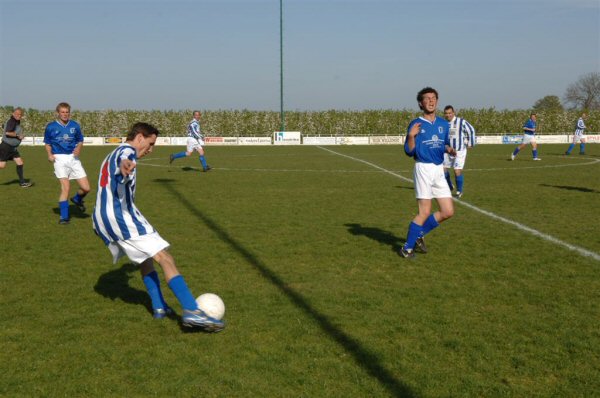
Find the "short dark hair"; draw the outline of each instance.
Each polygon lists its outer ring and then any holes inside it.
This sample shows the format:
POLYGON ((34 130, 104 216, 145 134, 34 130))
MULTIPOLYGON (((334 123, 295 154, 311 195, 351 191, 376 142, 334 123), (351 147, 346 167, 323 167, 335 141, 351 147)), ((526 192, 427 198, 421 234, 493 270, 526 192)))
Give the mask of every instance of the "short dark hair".
POLYGON ((536 112, 532 112, 531 111, 530 116, 537 116, 537 113, 536 112))
POLYGON ((430 93, 434 93, 437 100, 438 99, 439 99, 438 93, 434 88, 430 87, 425 87, 418 92, 417 97, 417 101, 419 105, 419 106, 422 110, 420 102, 421 103, 422 102, 424 95, 430 93))
POLYGON ((158 129, 152 125, 147 123, 142 122, 138 122, 133 125, 130 130, 126 138, 128 141, 132 141, 138 134, 142 134, 144 137, 148 137, 154 135, 158 136, 160 133, 158 129))
POLYGON ((454 113, 455 111, 452 105, 448 105, 444 107, 444 111, 451 109, 454 113))
POLYGON ((71 108, 70 104, 69 104, 65 102, 60 102, 56 107, 56 112, 59 112, 59 109, 64 108, 68 109, 70 112, 71 108))

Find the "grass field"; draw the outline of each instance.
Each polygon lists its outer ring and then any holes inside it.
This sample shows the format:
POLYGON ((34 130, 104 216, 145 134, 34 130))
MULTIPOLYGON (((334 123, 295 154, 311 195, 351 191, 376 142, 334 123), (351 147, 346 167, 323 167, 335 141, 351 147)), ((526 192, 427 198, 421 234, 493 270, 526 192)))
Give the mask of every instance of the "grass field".
MULTIPOLYGON (((588 145, 588 156, 561 156, 567 145, 540 145, 541 162, 533 162, 528 148, 514 162, 506 161, 513 146, 480 146, 470 152, 465 173, 465 197, 456 203, 455 217, 428 235, 429 253, 410 261, 396 255, 416 208, 411 178, 413 162, 396 146, 292 147, 208 147, 207 157, 214 170, 200 174, 197 157, 180 159, 169 167, 167 157, 172 148, 159 147, 139 164, 137 205, 171 245, 171 251, 194 294, 213 291, 225 299, 227 328, 219 334, 185 333, 176 319, 152 320, 149 302, 136 266, 124 260, 113 266, 107 249, 92 232, 90 216, 71 208, 73 219, 69 226, 58 225, 58 184, 41 147, 24 147, 25 173, 36 185, 26 190, 16 184, 13 162, 0 172, 2 246, 0 286, 1 396, 385 397, 505 396, 510 397, 600 397, 600 145, 588 145)), ((86 202, 91 212, 99 164, 110 148, 86 147, 81 156, 94 188, 86 202)), ((181 312, 172 293, 162 283, 167 301, 181 312)))

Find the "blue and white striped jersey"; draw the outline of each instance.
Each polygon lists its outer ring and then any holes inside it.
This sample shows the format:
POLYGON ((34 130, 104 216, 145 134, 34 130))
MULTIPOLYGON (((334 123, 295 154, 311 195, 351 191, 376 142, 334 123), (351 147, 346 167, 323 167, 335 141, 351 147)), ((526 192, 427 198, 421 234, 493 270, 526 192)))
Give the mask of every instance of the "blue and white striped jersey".
POLYGON ((190 137, 199 140, 203 140, 203 135, 202 135, 199 121, 195 119, 193 119, 189 124, 187 129, 189 138, 190 137))
POLYGON ((575 131, 575 135, 584 135, 584 132, 586 127, 584 121, 582 117, 580 117, 577 122, 576 130, 575 131))
POLYGON ((462 118, 458 117, 454 117, 454 119, 450 122, 449 135, 450 145, 457 151, 465 149, 469 146, 474 146, 476 142, 475 139, 475 130, 472 125, 462 118))
POLYGON ((446 152, 445 145, 449 145, 448 134, 449 124, 445 119, 438 117, 432 122, 422 117, 420 117, 411 121, 408 127, 407 133, 415 123, 421 123, 420 131, 415 137, 415 148, 410 152, 408 145, 408 133, 405 140, 404 149, 407 155, 414 158, 417 162, 430 163, 441 165, 444 159, 444 153, 446 152))
POLYGON ((116 148, 106 157, 102 163, 99 176, 97 197, 93 215, 93 226, 96 233, 102 238, 106 245, 115 241, 124 241, 134 237, 149 234, 156 231, 140 212, 134 204, 135 197, 137 168, 128 176, 121 175, 120 166, 122 159, 129 159, 136 162, 137 157, 135 148, 126 143, 116 148))

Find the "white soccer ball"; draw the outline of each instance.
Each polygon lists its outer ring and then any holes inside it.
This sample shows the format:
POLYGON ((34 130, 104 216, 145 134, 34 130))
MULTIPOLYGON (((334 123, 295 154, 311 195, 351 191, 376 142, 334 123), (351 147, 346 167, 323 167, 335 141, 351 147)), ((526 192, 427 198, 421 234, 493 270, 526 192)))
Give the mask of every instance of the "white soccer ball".
POLYGON ((218 295, 211 293, 205 293, 196 298, 196 302, 199 308, 203 311, 209 316, 219 320, 223 318, 225 311, 225 306, 223 301, 218 295))

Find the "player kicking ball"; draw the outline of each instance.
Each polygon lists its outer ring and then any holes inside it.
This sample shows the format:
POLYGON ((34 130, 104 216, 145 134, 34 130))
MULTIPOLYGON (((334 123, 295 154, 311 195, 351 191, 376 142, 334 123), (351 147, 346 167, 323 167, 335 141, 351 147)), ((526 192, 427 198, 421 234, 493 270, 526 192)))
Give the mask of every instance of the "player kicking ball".
POLYGON ((136 123, 132 127, 124 143, 111 152, 102 162, 98 182, 98 190, 96 203, 93 214, 93 224, 94 230, 107 246, 113 257, 114 264, 121 257, 125 255, 133 262, 140 265, 141 274, 152 303, 154 317, 160 319, 172 314, 172 310, 166 303, 162 294, 158 275, 154 267, 155 260, 162 269, 168 285, 183 308, 182 323, 185 327, 201 329, 208 332, 218 332, 224 328, 224 323, 205 314, 198 306, 183 277, 179 272, 172 257, 167 250, 169 243, 165 241, 139 211, 134 202, 136 190, 136 160, 152 152, 159 132, 154 126, 146 123, 136 123))

